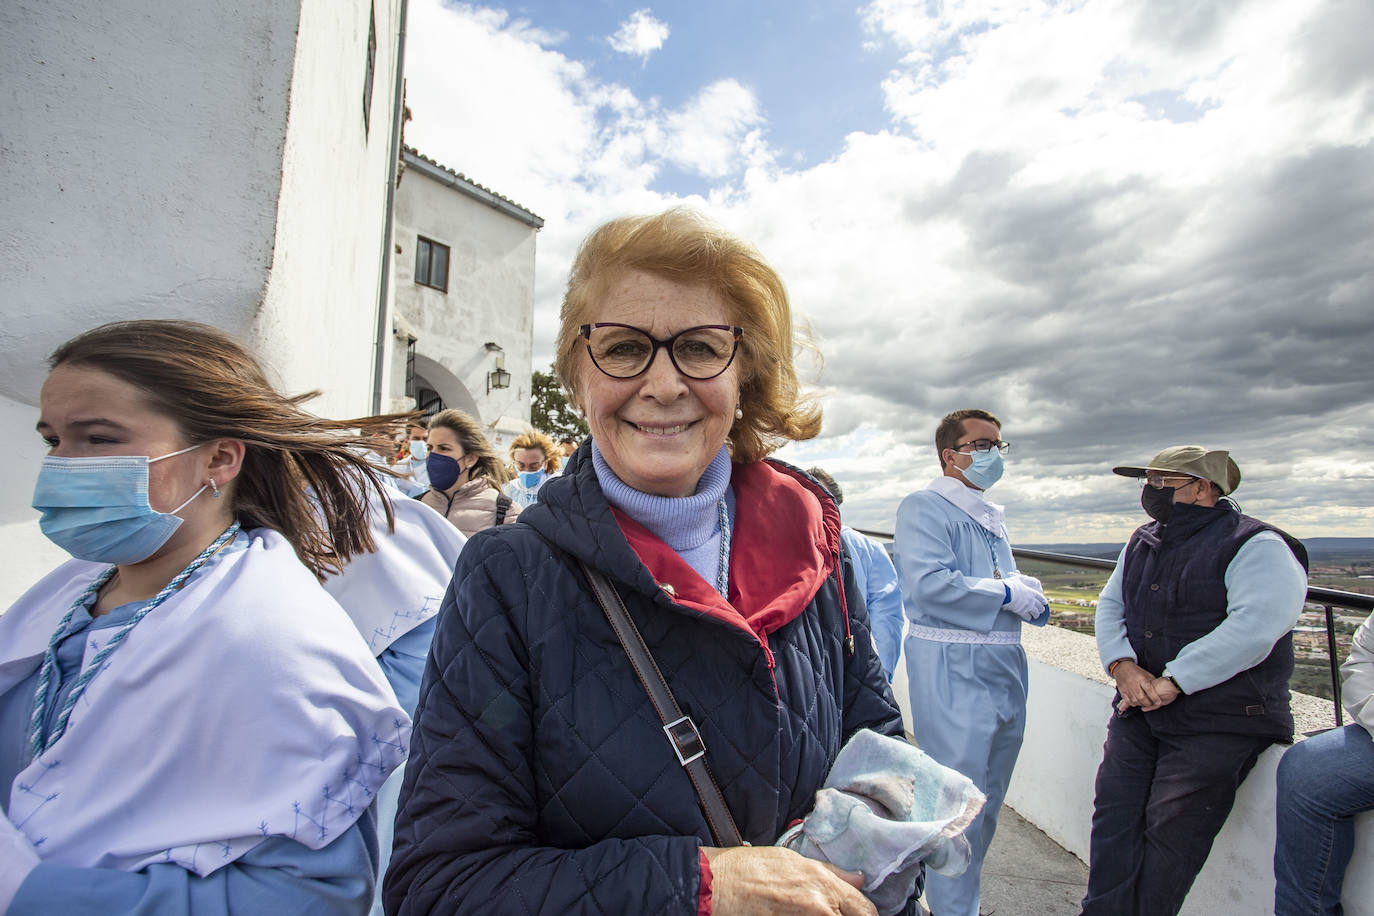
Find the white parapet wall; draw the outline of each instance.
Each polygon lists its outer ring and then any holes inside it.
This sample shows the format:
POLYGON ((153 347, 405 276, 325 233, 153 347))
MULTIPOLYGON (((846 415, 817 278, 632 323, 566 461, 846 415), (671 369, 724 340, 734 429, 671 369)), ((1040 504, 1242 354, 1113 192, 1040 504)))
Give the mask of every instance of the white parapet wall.
MULTIPOLYGON (((1113 691, 1099 667, 1093 638, 1052 627, 1034 632, 1027 628, 1025 638, 1031 661, 1026 737, 1006 803, 1070 852, 1087 862, 1095 775, 1101 756, 1113 691)), ((1273 912, 1274 776, 1284 748, 1275 746, 1264 753, 1238 792, 1235 806, 1181 912, 1186 916, 1235 916, 1273 912)), ((1343 905, 1348 916, 1374 916, 1374 835, 1374 811, 1357 818, 1357 843, 1344 888, 1343 905)), ((1296 696, 1295 711, 1301 719, 1300 730, 1311 729, 1314 715, 1331 725, 1331 706, 1309 697, 1296 696)), ((908 703, 904 682, 899 693, 901 702, 908 703)))
POLYGON ((34 429, 47 356, 64 340, 107 321, 140 318, 181 318, 206 322, 243 337, 278 385, 289 393, 324 391, 308 408, 327 416, 370 414, 383 297, 380 288, 397 82, 401 0, 124 0, 48 0, 0 4, 0 81, 7 89, 0 161, 0 297, 6 320, 0 335, 0 470, 8 484, 0 500, 0 545, 7 575, 0 587, 0 610, 65 556, 42 537, 29 497, 44 449, 34 429), (363 107, 370 60, 373 79, 369 106, 363 107))

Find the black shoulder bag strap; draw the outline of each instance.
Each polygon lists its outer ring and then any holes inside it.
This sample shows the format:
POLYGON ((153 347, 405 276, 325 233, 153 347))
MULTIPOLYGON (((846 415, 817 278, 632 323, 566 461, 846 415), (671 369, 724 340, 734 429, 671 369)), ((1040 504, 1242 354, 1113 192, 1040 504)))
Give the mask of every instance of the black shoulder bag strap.
POLYGON ((511 498, 503 493, 498 493, 494 521, 494 526, 499 526, 503 524, 506 516, 513 502, 511 498))
POLYGON ((722 795, 707 766, 704 745, 694 722, 682 712, 615 588, 606 577, 583 562, 579 561, 596 597, 629 659, 634 670, 663 724, 663 729, 679 762, 685 769, 697 793, 700 805, 716 844, 722 847, 745 845, 722 795))

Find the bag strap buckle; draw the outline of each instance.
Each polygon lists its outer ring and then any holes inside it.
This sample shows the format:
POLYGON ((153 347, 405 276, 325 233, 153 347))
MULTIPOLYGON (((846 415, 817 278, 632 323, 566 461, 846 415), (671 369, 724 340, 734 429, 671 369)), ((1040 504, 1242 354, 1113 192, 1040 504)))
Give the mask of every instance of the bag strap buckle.
POLYGON ((684 767, 703 757, 705 752, 704 743, 694 722, 689 716, 684 716, 663 726, 663 730, 668 738, 680 764, 684 767))

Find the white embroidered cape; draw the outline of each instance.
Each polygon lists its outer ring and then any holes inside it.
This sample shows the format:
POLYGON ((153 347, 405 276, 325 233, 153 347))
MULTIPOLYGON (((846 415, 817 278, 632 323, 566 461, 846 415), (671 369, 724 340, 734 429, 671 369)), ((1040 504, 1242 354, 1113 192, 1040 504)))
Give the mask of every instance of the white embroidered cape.
POLYGON ((374 656, 380 655, 394 641, 437 613, 466 538, 449 520, 416 499, 392 498, 395 526, 393 533, 387 530, 384 506, 375 492, 370 494, 370 523, 377 551, 354 557, 340 574, 327 578, 323 587, 341 604, 367 642, 374 656))
MULTIPOLYGON (((324 847, 355 822, 408 751, 410 723, 357 630, 274 530, 248 531, 249 547, 223 555, 195 574, 184 587, 140 622, 92 680, 73 710, 64 736, 19 773, 10 789, 9 819, 26 835, 45 862, 133 871, 158 862, 174 862, 202 876, 232 862, 272 835, 289 837, 315 850, 324 847)), ((40 581, 0 618, 0 693, 31 676, 62 616, 104 566, 72 559, 40 581)), ((118 628, 88 634, 85 659, 89 661, 118 628)))

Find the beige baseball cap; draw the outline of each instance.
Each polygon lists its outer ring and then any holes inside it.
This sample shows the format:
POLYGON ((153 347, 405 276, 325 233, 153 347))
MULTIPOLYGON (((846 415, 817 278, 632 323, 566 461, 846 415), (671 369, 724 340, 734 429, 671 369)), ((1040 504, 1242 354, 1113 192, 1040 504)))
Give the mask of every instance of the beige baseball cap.
POLYGON ((1241 472, 1227 450, 1209 450, 1193 444, 1166 448, 1151 459, 1147 467, 1121 466, 1112 468, 1115 474, 1128 477, 1144 477, 1150 472, 1176 472, 1208 480, 1217 485, 1224 495, 1230 495, 1241 483, 1241 472))

